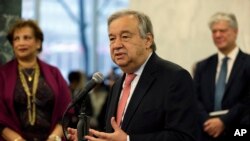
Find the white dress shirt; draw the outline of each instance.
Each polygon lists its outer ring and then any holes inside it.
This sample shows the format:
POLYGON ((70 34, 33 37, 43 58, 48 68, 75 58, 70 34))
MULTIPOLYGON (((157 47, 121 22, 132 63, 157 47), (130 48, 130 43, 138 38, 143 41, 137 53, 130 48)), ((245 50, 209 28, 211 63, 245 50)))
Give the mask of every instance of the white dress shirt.
MULTIPOLYGON (((131 83, 130 93, 127 101, 125 107, 122 117, 121 123, 122 123, 124 116, 125 111, 126 113, 127 107, 130 101, 136 86, 137 85, 143 71, 145 67, 145 66, 149 59, 152 54, 152 52, 148 57, 147 59, 141 67, 135 72, 133 73, 137 75, 136 76, 132 82, 131 83)), ((129 135, 127 135, 127 141, 130 141, 129 135)), ((121 100, 122 94, 123 90, 122 92, 121 90, 120 98, 121 100)), ((124 81, 123 83, 123 89, 124 87, 124 81)), ((121 127, 121 124, 120 125, 121 127)))
MULTIPOLYGON (((231 73, 233 66, 234 63, 239 52, 239 48, 237 47, 235 47, 227 56, 228 57, 227 66, 227 73, 226 82, 228 82, 229 77, 231 73)), ((223 57, 224 59, 225 55, 220 52, 218 52, 218 61, 216 73, 216 83, 218 78, 218 76, 221 68, 223 57)))

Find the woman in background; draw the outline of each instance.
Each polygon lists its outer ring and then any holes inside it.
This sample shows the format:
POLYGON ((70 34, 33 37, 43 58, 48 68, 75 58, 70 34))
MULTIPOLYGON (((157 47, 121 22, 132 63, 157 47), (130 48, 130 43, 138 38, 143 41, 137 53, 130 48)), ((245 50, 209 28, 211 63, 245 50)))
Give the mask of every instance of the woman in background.
POLYGON ((1 67, 0 71, 0 129, 1 135, 0 140, 15 141, 25 141, 23 140, 32 141, 58 141, 62 139, 63 135, 62 124, 60 123, 64 112, 71 99, 69 90, 66 82, 57 68, 44 62, 38 58, 38 53, 42 52, 43 33, 37 24, 31 20, 18 20, 10 30, 7 37, 13 48, 15 58, 1 67))

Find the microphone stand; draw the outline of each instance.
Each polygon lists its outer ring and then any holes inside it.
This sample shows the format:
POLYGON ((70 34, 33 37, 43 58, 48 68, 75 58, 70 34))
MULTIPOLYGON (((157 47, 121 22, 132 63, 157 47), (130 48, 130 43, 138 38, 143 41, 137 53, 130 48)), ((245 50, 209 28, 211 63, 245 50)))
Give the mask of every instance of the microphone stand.
POLYGON ((84 139, 84 136, 89 134, 90 122, 90 118, 86 113, 86 99, 84 99, 81 105, 80 112, 79 116, 78 114, 79 119, 77 125, 77 131, 78 137, 78 141, 86 141, 88 140, 84 139))

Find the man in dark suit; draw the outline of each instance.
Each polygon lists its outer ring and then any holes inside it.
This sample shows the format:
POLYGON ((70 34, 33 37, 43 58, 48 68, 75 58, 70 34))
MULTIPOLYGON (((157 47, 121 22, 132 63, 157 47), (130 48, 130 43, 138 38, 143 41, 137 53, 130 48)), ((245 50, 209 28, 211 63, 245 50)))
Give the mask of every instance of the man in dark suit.
MULTIPOLYGON (((162 59, 155 53, 156 47, 154 40, 153 29, 149 17, 142 13, 135 11, 128 10, 115 13, 108 19, 108 26, 110 45, 111 58, 121 69, 124 73, 123 77, 116 81, 112 88, 109 96, 108 107, 106 115, 106 132, 101 132, 90 129, 90 134, 95 136, 86 136, 84 137, 90 141, 173 141, 195 141, 196 136, 195 135, 197 122, 196 117, 194 88, 191 76, 188 72, 181 67, 171 62, 162 59), (127 103, 123 112, 121 120, 118 120, 118 115, 117 110, 123 98, 124 84, 125 78, 131 74, 135 74, 136 75, 131 84, 130 94, 127 103)), ((76 140, 75 134, 75 130, 69 128, 70 138, 72 140, 76 140)))
POLYGON ((249 96, 249 90, 250 86, 249 81, 250 66, 249 55, 248 55, 240 50, 236 43, 237 36, 238 32, 238 26, 237 21, 235 15, 228 13, 220 13, 220 12, 213 15, 209 23, 209 26, 211 30, 214 43, 218 50, 218 53, 215 54, 202 61, 198 62, 194 74, 194 80, 196 87, 199 102, 200 122, 200 126, 203 132, 200 141, 213 140, 225 140, 233 137, 235 129, 248 124, 249 112, 246 110, 250 108, 246 104, 250 101, 249 96), (223 81, 223 91, 221 91, 221 86, 219 86, 222 76, 220 73, 223 68, 223 61, 222 61, 225 56, 227 61, 228 62, 224 63, 227 66, 225 70, 226 72, 225 77, 223 81))

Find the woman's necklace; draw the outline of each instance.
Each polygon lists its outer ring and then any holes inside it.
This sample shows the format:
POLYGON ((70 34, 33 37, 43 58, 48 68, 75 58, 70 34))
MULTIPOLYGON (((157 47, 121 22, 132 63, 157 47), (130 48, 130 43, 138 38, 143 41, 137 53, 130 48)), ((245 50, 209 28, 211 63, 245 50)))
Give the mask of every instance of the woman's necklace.
MULTIPOLYGON (((28 84, 25 78, 24 74, 20 65, 18 66, 19 74, 21 81, 22 85, 27 96, 27 103, 28 119, 29 121, 32 126, 35 124, 36 118, 36 95, 38 84, 40 74, 40 70, 38 64, 35 65, 34 74, 34 79, 32 87, 32 91, 30 91, 28 84)), ((29 75, 28 77, 28 81, 30 81, 29 75)), ((31 80, 32 82, 32 78, 31 76, 31 80)))
POLYGON ((35 72, 35 70, 32 70, 31 74, 29 74, 24 68, 23 71, 28 78, 29 83, 30 82, 34 79, 32 78, 35 72))

